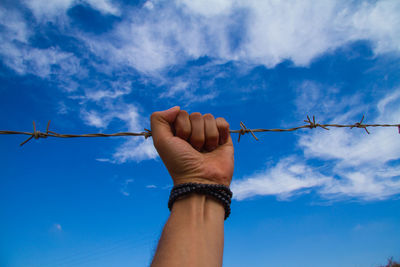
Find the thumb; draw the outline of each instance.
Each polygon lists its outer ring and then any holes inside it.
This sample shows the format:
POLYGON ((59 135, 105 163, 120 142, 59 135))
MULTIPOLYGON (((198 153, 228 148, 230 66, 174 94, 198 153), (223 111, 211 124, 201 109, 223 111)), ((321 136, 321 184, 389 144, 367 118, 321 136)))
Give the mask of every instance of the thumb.
POLYGON ((175 120, 180 110, 180 106, 176 106, 167 110, 155 112, 151 115, 151 129, 154 143, 155 143, 160 140, 174 136, 173 135, 173 133, 171 129, 171 125, 175 120))

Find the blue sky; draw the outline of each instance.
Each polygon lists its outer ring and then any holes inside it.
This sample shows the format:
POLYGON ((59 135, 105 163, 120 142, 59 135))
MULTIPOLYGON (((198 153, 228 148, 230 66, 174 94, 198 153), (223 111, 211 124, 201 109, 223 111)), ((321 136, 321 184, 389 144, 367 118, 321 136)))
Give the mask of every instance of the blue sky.
MULTIPOLYGON (((319 123, 355 123, 364 115, 367 123, 400 123, 400 1, 229 1, 225 0, 127 1, 95 0, 13 1, 7 0, 0 3, 0 129, 31 131, 33 119, 40 130, 45 130, 47 121, 51 120, 50 130, 62 133, 141 131, 148 126, 151 112, 179 105, 190 112, 198 111, 225 117, 233 129, 238 129, 241 120, 250 128, 283 128, 301 125, 307 115, 315 115, 319 123)), ((225 243, 224 266, 376 266, 385 262, 389 256, 399 260, 400 254, 400 136, 395 128, 371 128, 369 136, 361 129, 306 130, 290 133, 258 133, 259 142, 246 135, 235 147, 232 214, 225 224, 225 243)), ((22 148, 17 145, 24 140, 24 136, 0 136, 1 157, 0 164, 0 265, 9 267, 30 266, 145 266, 149 264, 164 223, 168 217, 167 200, 172 183, 149 138, 63 139, 33 140, 22 148)))

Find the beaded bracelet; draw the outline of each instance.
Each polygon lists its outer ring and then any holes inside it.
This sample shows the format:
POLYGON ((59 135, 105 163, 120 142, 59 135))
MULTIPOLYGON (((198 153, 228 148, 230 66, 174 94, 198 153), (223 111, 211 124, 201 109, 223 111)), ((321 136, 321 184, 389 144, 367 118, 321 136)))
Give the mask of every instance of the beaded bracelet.
POLYGON ((171 191, 168 203, 169 210, 171 210, 174 203, 177 199, 183 196, 193 193, 197 193, 206 195, 212 197, 218 201, 224 206, 225 212, 225 220, 228 218, 231 212, 230 205, 231 203, 232 193, 228 186, 217 184, 211 184, 189 183, 183 183, 185 184, 180 184, 173 187, 171 191))

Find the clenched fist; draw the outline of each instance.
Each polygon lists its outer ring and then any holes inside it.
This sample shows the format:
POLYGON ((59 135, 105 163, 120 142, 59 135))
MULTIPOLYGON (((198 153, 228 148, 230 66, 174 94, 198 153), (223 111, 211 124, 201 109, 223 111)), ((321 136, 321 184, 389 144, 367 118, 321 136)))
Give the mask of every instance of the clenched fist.
POLYGON ((164 111, 154 112, 151 116, 151 127, 154 145, 173 179, 174 185, 185 183, 193 182, 197 183, 230 185, 233 173, 234 163, 234 151, 232 142, 229 131, 229 125, 224 118, 215 118, 210 114, 202 115, 196 112, 189 115, 186 111, 182 110, 178 107, 174 107, 164 111))

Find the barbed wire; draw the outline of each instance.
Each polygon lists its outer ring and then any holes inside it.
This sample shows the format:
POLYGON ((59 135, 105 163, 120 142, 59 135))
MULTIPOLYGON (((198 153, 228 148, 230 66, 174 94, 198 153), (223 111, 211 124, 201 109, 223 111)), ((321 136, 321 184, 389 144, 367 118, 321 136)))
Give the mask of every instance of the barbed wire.
MULTIPOLYGON (((314 115, 311 120, 307 114, 307 120, 303 120, 306 124, 299 126, 291 128, 281 129, 248 129, 243 122, 240 122, 241 129, 237 130, 230 130, 230 133, 238 133, 238 143, 240 140, 241 136, 249 133, 253 136, 255 140, 259 140, 254 133, 259 132, 289 132, 298 130, 303 129, 312 129, 320 127, 326 130, 330 130, 329 127, 346 128, 363 128, 367 134, 371 134, 366 127, 397 127, 400 135, 400 124, 363 124, 364 116, 363 114, 361 121, 353 124, 321 124, 317 123, 314 115)), ((142 132, 121 132, 108 134, 102 133, 80 134, 62 134, 54 132, 49 130, 50 121, 48 121, 46 132, 41 132, 36 130, 36 125, 33 121, 33 132, 12 131, 4 130, 0 130, 0 134, 5 135, 27 135, 31 136, 20 144, 21 147, 32 139, 37 139, 50 137, 65 138, 97 137, 105 137, 128 136, 144 136, 146 139, 152 136, 151 130, 146 129, 142 132)))

